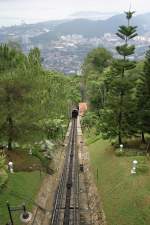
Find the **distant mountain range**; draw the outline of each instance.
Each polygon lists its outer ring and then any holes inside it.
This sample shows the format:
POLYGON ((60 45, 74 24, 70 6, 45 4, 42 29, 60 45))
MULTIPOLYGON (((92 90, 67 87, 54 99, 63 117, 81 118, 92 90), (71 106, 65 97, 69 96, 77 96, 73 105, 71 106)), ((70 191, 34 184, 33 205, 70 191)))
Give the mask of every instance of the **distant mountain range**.
MULTIPOLYGON (((68 35, 75 34, 82 35, 87 38, 98 37, 102 36, 106 33, 116 33, 118 26, 125 24, 126 24, 125 14, 120 14, 111 17, 105 20, 99 20, 79 19, 75 19, 64 21, 60 21, 60 23, 54 25, 52 30, 46 33, 40 35, 34 38, 33 37, 33 41, 38 43, 42 41, 47 42, 47 41, 56 39, 63 35, 68 35)), ((137 30, 139 35, 143 35, 149 33, 150 33, 150 13, 145 13, 147 14, 138 15, 133 18, 132 23, 133 25, 138 26, 137 30)), ((47 26, 49 23, 47 22, 47 26)), ((46 25, 46 24, 42 24, 45 25, 46 25)))
MULTIPOLYGON (((103 46, 109 49, 113 54, 115 58, 117 55, 114 47, 118 44, 118 40, 114 34, 117 32, 118 26, 122 25, 127 24, 127 22, 124 14, 119 14, 111 16, 110 14, 99 14, 99 12, 82 12, 72 15, 69 19, 52 21, 42 22, 35 24, 23 24, 19 26, 4 27, 0 29, 0 42, 15 41, 19 42, 24 52, 28 53, 30 49, 36 46, 41 50, 41 54, 43 59, 43 64, 46 68, 60 71, 66 74, 77 73, 80 71, 80 67, 89 51, 99 46, 103 46), (93 18, 102 18, 96 20, 93 18), (106 15, 107 19, 103 19, 106 15)), ((136 51, 132 59, 138 60, 143 58, 145 52, 149 45, 150 41, 150 13, 145 14, 133 16, 132 24, 139 27, 137 30, 139 35, 143 35, 133 42, 136 44, 136 51)))
MULTIPOLYGON (((18 36, 23 36, 24 34, 29 35, 31 40, 34 45, 42 43, 45 43, 45 45, 50 41, 59 39, 63 35, 68 35, 75 34, 82 35, 87 38, 97 37, 101 37, 106 33, 116 33, 119 25, 126 24, 125 14, 119 14, 110 17, 104 20, 95 20, 82 18, 51 21, 36 23, 38 24, 25 24, 18 26, 6 27, 0 29, 0 41, 5 41, 7 34, 14 34, 18 36), (32 36, 31 33, 35 33, 32 36)), ((134 16, 133 21, 132 19, 132 24, 138 26, 138 34, 149 35, 150 31, 150 13, 134 16)), ((71 16, 75 18, 80 17, 86 17, 88 18, 101 16, 101 18, 107 14, 107 18, 109 13, 89 12, 81 12, 71 16)))

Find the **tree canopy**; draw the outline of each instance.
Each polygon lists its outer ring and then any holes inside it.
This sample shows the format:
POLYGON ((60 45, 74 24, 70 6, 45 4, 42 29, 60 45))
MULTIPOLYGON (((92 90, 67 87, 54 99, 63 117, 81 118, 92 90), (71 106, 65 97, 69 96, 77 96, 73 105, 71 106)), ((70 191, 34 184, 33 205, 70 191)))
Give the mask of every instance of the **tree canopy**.
POLYGON ((74 80, 56 72, 44 70, 41 64, 41 58, 39 49, 36 48, 31 50, 27 56, 22 53, 22 51, 3 43, 0 47, 0 99, 1 103, 0 108, 0 132, 1 130, 0 139, 2 143, 7 143, 8 149, 12 149, 13 142, 26 143, 33 143, 47 137, 54 138, 54 132, 51 131, 56 129, 59 124, 55 122, 61 119, 62 129, 66 128, 62 125, 68 123, 69 115, 69 104, 76 104, 80 97, 76 90, 79 86, 77 81, 75 86, 74 84, 74 80))

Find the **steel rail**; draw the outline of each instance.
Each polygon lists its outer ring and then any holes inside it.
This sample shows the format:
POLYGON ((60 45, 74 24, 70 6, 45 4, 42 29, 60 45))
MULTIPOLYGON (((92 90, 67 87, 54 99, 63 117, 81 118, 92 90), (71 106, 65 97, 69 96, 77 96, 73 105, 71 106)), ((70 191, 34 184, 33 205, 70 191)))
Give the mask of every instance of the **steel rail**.
POLYGON ((69 163, 69 158, 71 147, 73 131, 74 128, 72 124, 71 129, 69 136, 69 140, 68 142, 66 155, 64 165, 63 171, 61 176, 60 181, 58 185, 54 200, 54 204, 52 205, 54 205, 51 219, 51 223, 49 224, 54 225, 58 225, 60 221, 61 211, 63 200, 63 196, 66 186, 65 188, 66 184, 67 174, 67 169, 68 169, 66 165, 70 164, 69 163))
POLYGON ((63 170, 54 199, 54 205, 50 225, 79 225, 79 217, 80 219, 79 212, 79 176, 78 172, 79 168, 78 163, 78 153, 76 148, 77 130, 77 121, 76 119, 72 119, 72 123, 71 130, 69 135, 69 139, 66 154, 63 170), (65 206, 63 209, 64 200, 65 198, 65 206))

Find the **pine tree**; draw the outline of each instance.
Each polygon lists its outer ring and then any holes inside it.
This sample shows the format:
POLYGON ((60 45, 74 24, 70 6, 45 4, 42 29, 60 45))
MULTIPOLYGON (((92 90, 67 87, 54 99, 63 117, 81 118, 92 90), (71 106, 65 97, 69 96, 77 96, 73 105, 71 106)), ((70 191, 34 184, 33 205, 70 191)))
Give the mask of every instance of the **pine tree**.
POLYGON ((123 139, 122 141, 123 137, 129 136, 136 131, 134 131, 134 117, 135 105, 133 102, 133 97, 132 93, 134 85, 133 79, 129 71, 134 68, 136 64, 134 61, 130 61, 129 58, 135 51, 135 46, 129 44, 129 41, 137 35, 135 26, 131 26, 130 22, 134 13, 130 11, 129 12, 125 12, 127 21, 127 26, 123 25, 119 27, 117 34, 118 37, 122 39, 124 43, 121 46, 117 46, 116 49, 119 55, 119 59, 114 60, 109 73, 107 77, 105 83, 108 83, 107 102, 105 108, 101 110, 101 115, 100 128, 103 133, 107 138, 111 138, 118 137, 118 143, 122 145, 123 139))
MULTIPOLYGON (((134 45, 130 45, 128 44, 129 40, 135 38, 133 37, 137 36, 136 29, 138 27, 134 26, 131 26, 130 23, 130 19, 131 21, 133 14, 136 12, 134 12, 128 11, 130 12, 125 12, 128 24, 127 26, 120 26, 117 35, 125 42, 123 45, 119 46, 116 47, 117 52, 123 57, 123 59, 122 61, 118 61, 117 68, 118 69, 120 70, 121 80, 123 82, 125 75, 125 71, 133 68, 134 67, 134 63, 128 61, 127 57, 133 54, 134 54, 135 48, 135 46, 134 45)), ((124 96, 126 93, 126 91, 124 87, 122 86, 120 90, 120 98, 119 111, 118 122, 119 134, 118 132, 119 144, 123 143, 122 142, 122 138, 123 130, 122 125, 123 127, 123 114, 124 96)))
POLYGON ((146 53, 146 55, 144 63, 143 74, 142 72, 138 83, 137 92, 137 98, 138 102, 137 106, 138 122, 138 126, 141 132, 142 142, 142 143, 146 143, 144 133, 150 133, 150 48, 146 53))
POLYGON ((18 69, 19 66, 21 68, 25 57, 24 56, 21 52, 5 44, 1 44, 0 47, 0 99, 1 103, 0 108, 0 114, 1 118, 0 125, 1 137, 3 133, 6 137, 7 135, 8 149, 11 150, 12 148, 12 141, 16 135, 17 132, 13 116, 13 109, 15 108, 16 112, 18 108, 19 103, 20 104, 22 100, 23 85, 22 87, 17 81, 18 69), (18 102, 18 105, 16 105, 16 102, 18 102))

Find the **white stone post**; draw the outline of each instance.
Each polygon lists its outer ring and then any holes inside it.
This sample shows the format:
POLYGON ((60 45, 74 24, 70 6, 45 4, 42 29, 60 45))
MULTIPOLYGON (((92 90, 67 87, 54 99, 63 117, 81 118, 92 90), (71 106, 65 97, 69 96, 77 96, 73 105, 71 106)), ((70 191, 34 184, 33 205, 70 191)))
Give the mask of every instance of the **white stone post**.
POLYGON ((123 152, 123 144, 120 144, 120 152, 123 152))
POLYGON ((138 162, 137 160, 133 160, 132 165, 131 174, 136 174, 136 170, 138 162))
POLYGON ((10 161, 8 164, 8 168, 10 173, 14 173, 14 169, 13 166, 14 168, 13 162, 10 161))

